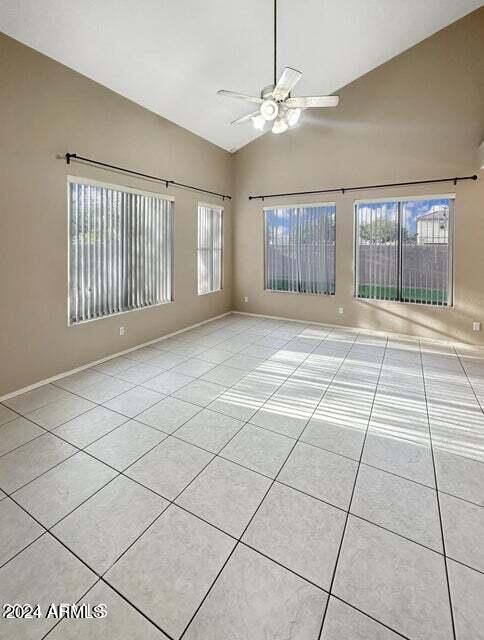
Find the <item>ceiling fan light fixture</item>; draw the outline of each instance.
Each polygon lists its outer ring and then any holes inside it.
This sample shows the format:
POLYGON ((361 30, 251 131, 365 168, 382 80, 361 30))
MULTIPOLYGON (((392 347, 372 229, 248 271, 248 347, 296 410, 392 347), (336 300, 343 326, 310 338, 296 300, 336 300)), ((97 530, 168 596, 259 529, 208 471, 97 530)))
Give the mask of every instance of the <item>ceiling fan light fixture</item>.
POLYGON ((264 117, 260 114, 252 118, 254 128, 259 131, 263 131, 265 127, 266 123, 266 121, 264 117))
POLYGON ((300 108, 290 108, 292 109, 288 109, 286 119, 287 117, 287 122, 290 127, 293 127, 297 125, 300 119, 300 118, 302 111, 300 108))
POLYGON ((288 125, 285 119, 281 118, 278 118, 274 123, 272 127, 272 133, 276 134, 280 134, 285 132, 288 128, 288 125))
POLYGON ((278 104, 274 100, 270 99, 265 99, 262 103, 260 107, 260 113, 262 117, 263 117, 265 121, 273 121, 277 118, 279 111, 278 104))

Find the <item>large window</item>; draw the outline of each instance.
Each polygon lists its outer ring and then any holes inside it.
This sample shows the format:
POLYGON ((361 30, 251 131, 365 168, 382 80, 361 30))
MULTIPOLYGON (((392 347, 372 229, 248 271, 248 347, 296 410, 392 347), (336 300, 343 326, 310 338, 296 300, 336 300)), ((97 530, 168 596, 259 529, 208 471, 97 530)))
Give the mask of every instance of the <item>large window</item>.
POLYGON ((355 297, 379 300, 390 300, 443 306, 452 305, 452 239, 454 202, 453 195, 435 198, 417 198, 394 201, 356 202, 355 207, 356 224, 355 243, 355 297))
POLYGON ((336 209, 334 203, 294 206, 265 208, 265 289, 270 290, 325 295, 335 294, 335 217, 336 209))
POLYGON ((223 208, 211 205, 200 203, 198 206, 198 231, 197 254, 198 292, 199 295, 205 294, 217 291, 222 289, 222 264, 223 242, 223 208))
POLYGON ((167 302, 172 301, 173 204, 172 199, 150 193, 78 179, 70 178, 68 183, 69 193, 69 320, 71 324, 167 302))

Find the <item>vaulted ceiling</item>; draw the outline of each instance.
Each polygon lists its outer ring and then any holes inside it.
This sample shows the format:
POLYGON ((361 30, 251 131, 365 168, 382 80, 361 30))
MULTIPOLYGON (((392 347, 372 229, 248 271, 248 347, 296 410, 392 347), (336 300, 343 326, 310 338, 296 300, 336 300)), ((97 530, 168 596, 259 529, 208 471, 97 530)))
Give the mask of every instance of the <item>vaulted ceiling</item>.
MULTIPOLYGON (((273 82, 273 0, 122 0, 79 0, 73 3, 61 0, 3 0, 0 4, 0 30, 7 34, 204 138, 230 151, 237 150, 260 135, 250 124, 230 126, 232 120, 253 110, 250 105, 218 96, 216 90, 223 88, 257 95, 264 86, 273 82)), ((305 74, 295 90, 296 95, 330 94, 418 42, 482 5, 481 0, 331 0, 278 0, 278 67, 292 66, 305 74)))

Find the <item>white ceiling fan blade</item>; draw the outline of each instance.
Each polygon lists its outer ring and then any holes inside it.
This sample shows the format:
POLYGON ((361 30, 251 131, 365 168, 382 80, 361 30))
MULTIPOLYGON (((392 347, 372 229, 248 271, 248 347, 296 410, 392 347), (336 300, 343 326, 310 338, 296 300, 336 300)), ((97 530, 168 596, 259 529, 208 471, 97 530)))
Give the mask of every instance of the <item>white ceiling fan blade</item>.
POLYGON ((286 99, 289 94, 295 86, 302 76, 301 72, 286 66, 273 92, 273 98, 278 101, 286 99))
POLYGON ((261 111, 256 111, 251 113, 250 113, 239 118, 231 122, 232 125, 235 125, 243 123, 259 115, 261 111))
POLYGON ((300 108, 302 109, 311 108, 334 107, 338 105, 339 101, 339 96, 309 96, 305 97, 293 97, 286 99, 285 104, 290 108, 300 108))
POLYGON ((230 91, 226 90, 219 90, 216 94, 228 97, 247 101, 259 104, 263 102, 262 98, 258 97, 251 96, 230 91))

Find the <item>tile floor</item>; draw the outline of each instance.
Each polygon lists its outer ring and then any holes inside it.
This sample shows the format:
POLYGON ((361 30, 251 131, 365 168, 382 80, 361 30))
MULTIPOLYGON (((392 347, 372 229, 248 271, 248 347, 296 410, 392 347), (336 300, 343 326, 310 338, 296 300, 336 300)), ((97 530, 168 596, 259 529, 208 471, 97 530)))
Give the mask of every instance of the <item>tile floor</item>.
POLYGON ((0 403, 0 603, 39 603, 44 613, 51 602, 106 603, 109 615, 105 619, 75 620, 48 618, 0 621, 0 639, 55 639, 320 640, 478 640, 484 634, 484 349, 372 335, 368 333, 236 315, 231 315, 0 403))

